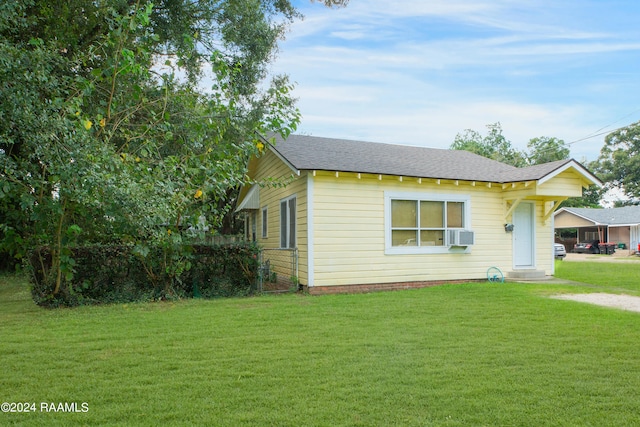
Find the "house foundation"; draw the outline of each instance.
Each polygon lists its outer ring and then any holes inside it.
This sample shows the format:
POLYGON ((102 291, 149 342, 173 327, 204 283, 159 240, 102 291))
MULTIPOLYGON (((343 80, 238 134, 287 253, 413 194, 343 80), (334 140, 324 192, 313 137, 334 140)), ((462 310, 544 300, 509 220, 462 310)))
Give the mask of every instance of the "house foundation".
POLYGON ((327 286, 313 286, 315 287, 302 286, 302 290, 312 295, 341 294, 352 293, 363 293, 400 290, 415 289, 435 286, 447 284, 455 284, 479 282, 484 282, 488 279, 483 279, 454 280, 430 281, 420 281, 404 282, 388 283, 366 284, 345 285, 327 286))

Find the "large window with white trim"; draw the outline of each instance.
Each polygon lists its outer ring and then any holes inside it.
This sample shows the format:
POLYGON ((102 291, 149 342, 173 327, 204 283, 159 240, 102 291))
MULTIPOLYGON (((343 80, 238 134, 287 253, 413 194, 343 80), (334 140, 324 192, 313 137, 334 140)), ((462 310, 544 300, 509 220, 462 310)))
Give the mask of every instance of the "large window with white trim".
POLYGON ((280 248, 296 248, 296 195, 289 198, 281 200, 280 205, 280 248))
POLYGON ((386 253, 437 253, 450 252, 453 241, 451 231, 469 229, 470 221, 470 201, 469 196, 417 193, 385 193, 385 215, 386 253))

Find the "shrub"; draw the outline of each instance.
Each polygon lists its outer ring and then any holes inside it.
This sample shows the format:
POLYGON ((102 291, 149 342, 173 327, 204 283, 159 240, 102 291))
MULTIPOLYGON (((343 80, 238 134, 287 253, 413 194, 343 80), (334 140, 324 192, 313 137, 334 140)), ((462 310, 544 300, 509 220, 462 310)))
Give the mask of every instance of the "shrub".
POLYGON ((81 246, 70 249, 68 264, 72 267, 72 273, 63 278, 64 283, 59 292, 54 294, 56 278, 52 274, 50 249, 46 247, 37 248, 29 256, 32 286, 32 296, 36 304, 48 307, 147 301, 195 297, 213 298, 247 295, 254 291, 258 267, 258 249, 255 245, 242 243, 223 245, 181 245, 169 247, 145 247, 121 245, 103 245, 81 246))

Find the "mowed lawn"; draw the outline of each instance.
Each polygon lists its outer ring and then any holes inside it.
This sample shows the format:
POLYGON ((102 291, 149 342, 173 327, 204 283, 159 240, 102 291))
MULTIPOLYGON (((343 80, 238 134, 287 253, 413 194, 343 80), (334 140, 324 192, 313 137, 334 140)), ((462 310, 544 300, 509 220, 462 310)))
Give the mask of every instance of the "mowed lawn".
POLYGON ((600 258, 600 262, 595 261, 589 262, 556 262, 556 277, 569 279, 585 283, 596 284, 601 292, 606 292, 619 294, 640 295, 640 257, 635 256, 626 258, 615 262, 607 262, 608 255, 589 255, 586 257, 600 258))
MULTIPOLYGON (((640 425, 640 314, 545 297, 554 293, 607 291, 609 285, 582 287, 573 285, 472 283, 405 291, 329 296, 282 295, 220 300, 201 300, 48 310, 36 307, 31 301, 24 278, 0 276, 0 402, 35 402, 36 413, 0 413, 0 425, 98 425, 347 426, 566 425, 621 426, 640 425), (67 402, 88 412, 40 412, 41 404, 67 402)), ((629 277, 640 277, 640 265, 616 265, 615 270, 629 277)), ((558 275, 564 275, 573 265, 558 263, 558 275)), ((639 291, 638 280, 629 282, 630 294, 639 291)), ((617 290, 628 285, 616 283, 617 290)))

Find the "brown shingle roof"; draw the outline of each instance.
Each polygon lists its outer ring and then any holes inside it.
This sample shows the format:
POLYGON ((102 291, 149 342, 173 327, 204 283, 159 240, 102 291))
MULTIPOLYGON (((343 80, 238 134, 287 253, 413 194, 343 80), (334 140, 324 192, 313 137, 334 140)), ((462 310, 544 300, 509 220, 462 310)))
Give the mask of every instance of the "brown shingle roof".
POLYGON ((400 176, 505 183, 540 179, 574 160, 565 160, 524 168, 518 168, 465 151, 419 147, 297 135, 290 135, 286 141, 276 136, 276 143, 273 149, 297 170, 319 170, 378 174, 400 176))

